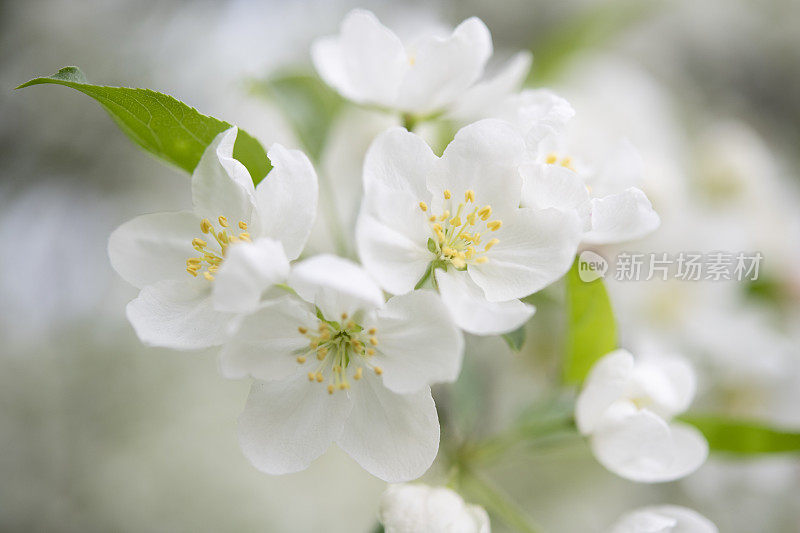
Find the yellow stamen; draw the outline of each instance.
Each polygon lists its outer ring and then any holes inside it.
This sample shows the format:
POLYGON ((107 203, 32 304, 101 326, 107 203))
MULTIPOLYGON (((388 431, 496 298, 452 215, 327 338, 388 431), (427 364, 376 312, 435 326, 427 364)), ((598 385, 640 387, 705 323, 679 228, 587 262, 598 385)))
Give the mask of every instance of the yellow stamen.
POLYGON ((201 231, 206 234, 210 232, 212 228, 213 227, 211 223, 208 219, 205 218, 201 220, 201 231))
POLYGON ((363 369, 362 367, 358 367, 353 377, 356 380, 360 380, 363 374, 363 369))
POLYGON ((372 356, 376 353, 374 349, 370 348, 366 350, 366 352, 368 356, 372 356))
POLYGON ((484 256, 482 256, 475 259, 475 262, 479 264, 483 264, 489 261, 488 257, 484 256))
POLYGON ((477 211, 477 213, 480 217, 481 219, 485 221, 486 220, 491 216, 492 210, 491 206, 487 205, 477 211))
POLYGON ((427 211, 428 207, 426 203, 424 202, 420 202, 419 205, 420 209, 424 212, 427 211))
POLYGON ((502 221, 498 220, 497 220, 492 221, 487 223, 487 228, 488 228, 492 231, 497 231, 502 225, 502 221))
POLYGON ((198 238, 194 238, 192 241, 192 245, 195 247, 204 248, 207 246, 207 242, 202 239, 198 238))
POLYGON ((380 375, 384 372, 383 371, 381 367, 377 366, 376 365, 373 369, 375 373, 375 374, 380 375))
POLYGON ((320 383, 324 380, 324 378, 321 372, 317 372, 315 376, 316 381, 320 383))
POLYGON ((328 393, 332 395, 335 389, 333 385, 331 384, 332 385, 328 385, 327 389, 328 393))
POLYGON ((239 228, 244 231, 246 231, 248 227, 247 223, 243 221, 240 221, 238 224, 239 228))
POLYGON ((226 228, 227 227, 229 226, 227 219, 223 216, 219 216, 218 219, 219 225, 226 228))
POLYGON ((209 281, 213 281, 215 279, 213 275, 209 272, 205 272, 204 274, 204 278, 209 281))
POLYGON ((545 162, 548 164, 553 164, 557 162, 557 156, 555 153, 551 153, 546 156, 545 162))
POLYGON ((309 382, 313 382, 315 380, 316 376, 314 372, 310 372, 307 374, 309 382))
POLYGON ((475 200, 475 191, 470 189, 465 192, 465 202, 474 202, 475 200))
POLYGON ((456 216, 450 220, 450 224, 455 227, 457 227, 461 226, 461 221, 460 217, 456 216))
POLYGON ((370 335, 374 335, 377 331, 377 329, 373 327, 368 330, 368 332, 370 335))
POLYGON ((308 331, 308 329, 304 327, 300 326, 299 328, 298 326, 298 332, 301 334, 305 335, 308 331))
POLYGON ((302 364, 306 362, 306 357, 304 356, 298 356, 296 360, 297 360, 298 363, 302 364))
POLYGON ((373 346, 377 346, 378 344, 378 342, 377 338, 373 336, 374 337, 370 337, 369 341, 373 346))
POLYGON ((186 268, 187 272, 193 276, 198 276, 198 272, 189 268, 186 268))
POLYGON ((498 243, 499 243, 499 239, 495 238, 492 238, 485 246, 485 250, 487 251, 492 247, 498 243))
POLYGON ((450 199, 451 197, 451 192, 448 188, 443 191, 443 195, 445 199, 450 199))

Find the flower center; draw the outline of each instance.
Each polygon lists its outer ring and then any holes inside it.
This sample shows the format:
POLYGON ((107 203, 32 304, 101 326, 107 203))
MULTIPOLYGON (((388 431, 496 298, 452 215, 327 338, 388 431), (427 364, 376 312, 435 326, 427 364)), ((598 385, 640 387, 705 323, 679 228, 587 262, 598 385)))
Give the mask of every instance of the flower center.
MULTIPOLYGON (((500 241, 496 238, 490 239, 480 248, 483 233, 497 231, 503 225, 501 220, 489 220, 493 211, 490 205, 481 206, 475 202, 475 191, 467 190, 464 194, 464 201, 455 206, 450 190, 446 189, 443 194, 445 200, 442 213, 428 215, 428 223, 433 236, 428 243, 429 250, 436 255, 438 259, 452 263, 455 268, 463 270, 470 263, 482 264, 489 260, 487 252, 500 241)), ((425 202, 419 202, 420 211, 427 213, 428 207, 425 202)))
POLYGON ((550 164, 558 164, 561 166, 569 169, 575 171, 572 158, 569 156, 564 156, 560 158, 555 152, 551 152, 551 153, 547 155, 545 159, 545 163, 550 164))
POLYGON ((315 369, 307 373, 310 382, 323 383, 327 382, 327 392, 332 395, 336 390, 343 390, 351 388, 348 376, 357 381, 362 378, 365 366, 380 376, 383 372, 382 368, 371 363, 370 359, 375 355, 378 342, 376 328, 365 330, 353 320, 348 320, 348 314, 342 313, 340 322, 333 322, 320 318, 316 332, 300 326, 297 331, 309 340, 308 348, 303 350, 296 358, 298 364, 303 365, 314 355, 318 362, 315 369))
POLYGON ((191 257, 186 260, 186 273, 196 277, 202 273, 203 277, 209 281, 213 281, 215 275, 223 261, 230 245, 240 241, 250 242, 250 236, 247 232, 247 224, 243 221, 238 222, 238 226, 241 231, 237 235, 230 230, 228 220, 223 216, 219 216, 217 222, 221 229, 217 230, 212 222, 205 218, 201 221, 200 228, 203 233, 213 237, 214 241, 208 241, 202 238, 194 238, 191 245, 200 255, 196 257, 191 257))

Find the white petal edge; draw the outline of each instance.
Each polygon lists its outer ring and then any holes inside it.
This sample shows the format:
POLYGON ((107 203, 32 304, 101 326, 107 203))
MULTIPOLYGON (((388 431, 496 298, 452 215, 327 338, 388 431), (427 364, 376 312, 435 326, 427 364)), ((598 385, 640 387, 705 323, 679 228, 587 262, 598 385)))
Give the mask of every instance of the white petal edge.
MULTIPOLYGON (((224 345, 220 355, 220 369, 223 376, 232 379, 238 379, 250 376, 263 381, 269 381, 285 379, 292 375, 300 366, 297 360, 298 355, 305 355, 309 347, 309 340, 297 330, 301 327, 313 331, 318 322, 311 306, 298 298, 287 295, 282 298, 265 303, 259 310, 242 318, 230 340, 224 345)), ((317 360, 310 356, 306 365, 310 365, 317 360)))
POLYGON ((289 263, 281 243, 273 239, 264 238, 249 242, 234 243, 228 250, 227 255, 215 277, 212 293, 215 310, 233 313, 246 313, 255 310, 260 303, 262 293, 273 285, 285 282, 289 273, 289 263))
POLYGON ((381 365, 383 384, 391 391, 402 394, 416 392, 434 383, 455 381, 460 372, 464 345, 463 335, 452 320, 448 311, 437 294, 428 290, 418 290, 411 293, 390 298, 384 307, 378 311, 374 325, 377 330, 376 337, 379 341, 375 363, 381 365))
POLYGON ((482 290, 471 280, 466 272, 454 271, 445 272, 438 268, 435 274, 441 298, 456 324, 465 331, 477 335, 497 335, 515 330, 529 320, 535 312, 535 308, 516 299, 503 302, 491 302, 486 299, 482 290))
POLYGON ((210 285, 205 279, 194 279, 183 281, 165 280, 143 288, 138 297, 129 303, 126 309, 127 316, 139 338, 145 345, 166 347, 181 350, 198 349, 222 344, 226 338, 229 326, 234 315, 217 311, 213 309, 210 285))
POLYGON ((222 132, 208 145, 193 172, 191 180, 192 196, 195 212, 201 218, 207 218, 215 224, 219 216, 224 216, 234 225, 241 221, 250 224, 254 201, 254 186, 249 173, 242 163, 233 158, 233 150, 238 131, 236 126, 222 132))
POLYGON ((611 533, 714 533, 718 533, 718 529, 710 520, 693 510, 685 507, 672 505, 660 505, 641 508, 625 514, 620 519, 611 529, 611 533))
POLYGON ((135 218, 121 225, 109 235, 108 252, 111 264, 118 274, 129 283, 139 288, 163 280, 187 280, 189 275, 186 271, 186 259, 198 255, 191 244, 192 239, 200 235, 200 220, 193 212, 181 212, 146 214, 135 218))
POLYGON ((330 445, 341 433, 352 404, 345 394, 329 394, 323 385, 309 382, 303 373, 287 380, 268 382, 257 381, 253 384, 245 408, 238 421, 238 438, 243 453, 258 470, 274 475, 292 473, 306 469, 312 462, 326 451, 330 445))
POLYGON ((339 446, 370 473, 387 482, 401 482, 416 479, 426 472, 437 455, 440 435, 438 418, 435 405, 429 389, 403 395, 391 392, 370 371, 349 390, 353 403, 353 407, 344 429, 336 441, 339 446))
POLYGON ((584 383, 584 387, 577 399, 575 411, 576 423, 581 433, 586 435, 591 433, 607 408, 623 396, 627 389, 634 370, 634 356, 626 350, 620 349, 606 354, 593 365, 584 383))
POLYGON ((294 260, 300 255, 307 241, 316 218, 318 199, 318 178, 313 166, 303 151, 287 149, 276 142, 269 148, 268 155, 273 167, 266 177, 260 182, 255 192, 256 205, 260 223, 258 227, 259 235, 274 238, 281 242, 289 259, 294 260))
POLYGON ((335 256, 322 254, 299 262, 291 270, 288 283, 303 299, 316 305, 328 320, 339 320, 342 313, 353 316, 358 312, 369 312, 383 305, 384 300, 382 291, 365 270, 359 265, 349 260, 335 256))
POLYGON ((584 234, 583 241, 592 244, 607 244, 623 242, 641 238, 656 230, 660 225, 660 218, 653 208, 648 198, 640 189, 630 188, 620 193, 600 198, 592 198, 591 217, 591 231, 584 234))

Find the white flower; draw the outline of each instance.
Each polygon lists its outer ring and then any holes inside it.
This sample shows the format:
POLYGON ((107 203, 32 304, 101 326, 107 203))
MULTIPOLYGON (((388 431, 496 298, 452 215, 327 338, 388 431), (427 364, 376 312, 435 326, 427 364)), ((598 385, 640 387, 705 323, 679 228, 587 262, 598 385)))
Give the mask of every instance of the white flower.
POLYGON ((367 154, 364 167, 364 197, 356 230, 359 253, 364 265, 385 290, 397 295, 412 291, 434 267, 433 278, 445 303, 461 329, 478 334, 496 334, 513 330, 529 319, 534 310, 518 300, 543 288, 563 275, 572 263, 581 232, 576 214, 554 209, 519 208, 523 180, 518 169, 524 155, 524 142, 516 130, 504 121, 486 119, 461 129, 439 159, 421 138, 401 128, 390 129, 376 139, 367 154))
POLYGON ((222 344, 231 319, 238 313, 252 311, 258 304, 263 290, 285 279, 289 268, 288 260, 296 258, 302 250, 314 220, 317 201, 317 176, 304 153, 274 143, 267 154, 274 167, 256 189, 246 168, 232 156, 237 129, 231 128, 221 134, 209 145, 193 173, 191 182, 194 210, 144 215, 123 224, 110 235, 108 250, 112 265, 124 279, 142 290, 127 308, 127 316, 143 343, 180 349, 192 349, 222 344))
POLYGON ((246 456, 258 469, 274 475, 304 470, 334 442, 373 475, 388 481, 406 481, 423 475, 437 454, 439 439, 439 423, 429 384, 455 380, 460 370, 464 339, 434 292, 423 290, 392 298, 384 304, 383 293, 360 266, 339 257, 319 255, 297 264, 289 275, 289 284, 300 297, 289 296, 266 303, 256 312, 243 318, 240 327, 222 352, 222 370, 229 377, 251 376, 257 379, 239 422, 240 443, 246 456))
POLYGON ((381 497, 379 518, 387 533, 491 533, 488 514, 481 506, 466 504, 460 495, 449 489, 442 487, 432 487, 422 484, 400 484, 390 486, 381 497))
POLYGON ((586 160, 584 155, 575 152, 566 139, 566 125, 575 113, 565 100, 546 90, 523 92, 506 100, 496 111, 495 116, 513 122, 523 133, 532 159, 522 167, 524 181, 522 205, 542 208, 553 207, 577 212, 584 222, 583 242, 595 244, 615 243, 640 238, 657 229, 661 222, 649 200, 640 187, 644 170, 642 161, 634 147, 624 139, 600 161, 586 160))
POLYGON ((350 12, 343 21, 339 35, 321 38, 312 44, 312 57, 315 67, 323 80, 347 98, 355 102, 420 114, 432 114, 461 99, 461 114, 469 113, 484 101, 499 98, 507 91, 516 89, 529 68, 530 58, 528 53, 517 54, 494 79, 477 83, 492 52, 491 33, 480 19, 473 17, 464 21, 448 36, 430 34, 406 46, 395 33, 381 24, 374 14, 365 10, 357 9, 350 12))
POLYGON ((644 358, 637 361, 626 350, 616 350, 606 355, 594 365, 576 404, 576 422, 581 433, 590 436, 593 453, 601 464, 617 475, 637 482, 659 482, 675 480, 690 474, 702 465, 708 455, 708 445, 701 433, 689 425, 671 421, 672 417, 686 410, 694 397, 696 385, 693 370, 686 361, 678 357, 660 357, 644 358))
POLYGON ((684 507, 668 505, 641 508, 624 515, 612 527, 609 533, 718 533, 717 527, 709 520, 695 511, 684 507))

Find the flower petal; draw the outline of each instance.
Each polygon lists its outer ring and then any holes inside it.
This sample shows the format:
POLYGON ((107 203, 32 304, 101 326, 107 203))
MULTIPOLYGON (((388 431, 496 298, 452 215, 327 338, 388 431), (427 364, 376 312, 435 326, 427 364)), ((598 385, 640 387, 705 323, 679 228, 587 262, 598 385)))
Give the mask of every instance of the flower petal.
POLYGON ((434 257, 426 247, 427 240, 431 235, 424 213, 419 208, 417 200, 406 192, 392 192, 382 185, 375 184, 365 197, 356 227, 356 238, 359 256, 366 269, 370 272, 384 289, 393 294, 401 294, 411 291, 424 274, 430 262, 434 257))
POLYGON ((215 223, 219 216, 224 216, 236 225, 240 220, 250 224, 253 207, 254 186, 249 173, 242 163, 233 158, 233 150, 238 131, 235 126, 218 135, 208 146, 192 174, 192 197, 196 214, 201 218, 206 218, 215 223))
MULTIPOLYGON (((496 213, 504 213, 519 206, 522 187, 522 180, 519 169, 525 150, 524 143, 521 137, 510 123, 494 119, 485 119, 469 125, 458 131, 453 140, 446 148, 442 157, 443 172, 431 174, 428 179, 428 188, 437 202, 441 202, 443 191, 448 188, 455 198, 463 198, 465 191, 474 190, 477 203, 490 205, 496 213)), ((439 206, 435 203, 434 207, 438 212, 439 206)))
POLYGON ((540 290, 563 276, 572 265, 582 233, 578 214, 552 209, 521 208, 505 214, 502 227, 492 235, 500 240, 487 255, 489 259, 485 264, 469 264, 468 270, 471 277, 483 290, 488 301, 504 301, 527 296, 540 290))
POLYGON ((395 102, 401 82, 410 65, 402 42, 391 30, 382 25, 372 12, 361 9, 354 9, 344 19, 338 36, 319 39, 312 44, 312 59, 318 72, 323 79, 347 98, 359 103, 370 103, 387 106, 392 106, 395 102))
POLYGON ((491 302, 486 299, 482 290, 472 281, 467 273, 462 271, 445 271, 438 269, 435 274, 442 301, 448 309, 456 324, 463 330, 476 335, 496 335, 513 331, 529 320, 535 311, 534 307, 515 299, 504 302, 491 302))
POLYGON ((394 127, 379 135, 370 146, 365 157, 363 177, 365 194, 369 194, 375 184, 380 184, 390 191, 407 191, 417 202, 424 201, 429 202, 430 194, 427 188, 427 178, 433 173, 438 171, 439 160, 426 142, 419 136, 409 132, 404 128, 394 127))
POLYGON ((145 344, 182 350, 197 349, 221 344, 225 339, 229 325, 234 315, 213 310, 210 283, 203 279, 191 279, 186 281, 172 280, 163 281, 144 287, 137 298, 127 305, 127 316, 141 341, 145 344))
POLYGON ((497 74, 474 85, 458 98, 454 105, 447 114, 467 123, 487 117, 487 111, 497 106, 497 102, 502 102, 512 93, 518 91, 529 72, 532 60, 532 54, 527 51, 520 51, 505 63, 497 74))
POLYGON ((215 310, 235 313, 245 313, 255 310, 260 302, 263 291, 275 284, 285 282, 289 272, 289 263, 280 242, 265 237, 251 242, 236 243, 230 247, 213 284, 212 294, 215 310))
POLYGON ((496 116, 513 124, 522 132, 529 149, 536 153, 541 153, 544 148, 541 143, 547 138, 551 138, 561 133, 575 112, 571 105, 563 98, 548 90, 539 89, 537 90, 526 90, 507 99, 502 103, 496 116))
POLYGON ((401 395, 389 391, 373 373, 368 372, 348 391, 354 404, 344 430, 336 441, 338 445, 370 473, 388 482, 400 482, 418 478, 428 469, 437 455, 439 442, 439 424, 435 405, 430 392, 427 388, 412 394, 401 395))
POLYGON ((542 209, 551 207, 565 211, 574 212, 579 216, 584 230, 589 230, 591 222, 590 214, 591 206, 589 193, 583 180, 579 174, 569 169, 559 165, 536 163, 527 163, 519 169, 523 177, 522 206, 542 209))
POLYGON ((639 153, 630 141, 624 139, 612 150, 597 173, 588 180, 588 184, 591 188, 594 197, 603 197, 619 193, 629 188, 638 188, 642 186, 644 173, 644 164, 639 153))
POLYGON ((653 208, 648 198, 640 189, 630 188, 620 193, 600 198, 592 199, 591 217, 592 225, 592 230, 584 235, 584 242, 596 244, 605 244, 616 243, 640 238, 656 230, 660 224, 660 218, 653 208))
POLYGON ((333 255, 318 255, 296 264, 290 273, 289 284, 303 299, 316 305, 329 320, 339 320, 339 316, 343 313, 353 316, 358 312, 368 312, 383 305, 384 300, 382 291, 365 270, 354 262, 333 255))
POLYGON ((668 423, 647 409, 639 410, 631 402, 618 401, 606 410, 603 417, 596 425, 591 437, 591 448, 597 460, 606 468, 617 475, 633 481, 650 483, 662 481, 676 460, 677 454, 668 423))
POLYGON ((259 184, 255 192, 255 198, 259 217, 258 234, 276 239, 282 243, 288 258, 293 261, 300 255, 310 234, 316 217, 318 198, 318 182, 316 173, 307 156, 299 150, 288 150, 276 142, 269 149, 268 156, 274 168, 259 184))
POLYGON ((699 430, 688 424, 677 422, 671 422, 670 427, 676 454, 675 459, 668 470, 657 481, 670 481, 682 478, 694 472, 704 464, 708 457, 709 449, 708 442, 699 430))
POLYGON ((718 528, 709 520, 695 511, 684 507, 672 505, 661 505, 641 508, 626 514, 613 526, 612 533, 718 533, 718 528))
POLYGON ((269 381, 285 379, 294 373, 298 366, 297 356, 305 353, 309 346, 309 340, 297 330, 300 326, 313 331, 318 322, 311 306, 297 297, 288 296, 265 303, 260 309, 242 319, 231 338, 223 347, 220 357, 220 366, 222 374, 226 377, 235 379, 250 376, 263 381, 269 381))
POLYGON ((200 235, 200 219, 193 213, 187 212, 149 214, 137 217, 123 224, 114 231, 109 238, 108 251, 111 264, 123 279, 139 288, 163 280, 187 280, 189 275, 186 271, 186 259, 197 255, 191 244, 192 239, 200 235))
POLYGON ((287 380, 268 382, 254 382, 244 412, 239 416, 238 429, 239 442, 245 456, 258 470, 275 475, 296 472, 307 468, 314 459, 318 458, 341 433, 352 404, 344 394, 328 394, 326 388, 316 383, 310 383, 302 374, 287 380))
POLYGON ((435 110, 452 102, 481 77, 486 63, 492 53, 491 35, 485 24, 478 18, 472 17, 459 24, 451 35, 445 38, 434 36, 424 39, 411 48, 409 55, 410 66, 400 87, 397 103, 398 108, 422 113, 435 110))
POLYGON ((634 397, 647 397, 651 402, 647 407, 660 416, 667 419, 685 411, 693 400, 696 390, 696 378, 693 368, 684 358, 676 356, 649 356, 640 359, 633 372, 628 394, 634 397))
POLYGON ((448 311, 434 291, 418 290, 405 295, 395 296, 388 300, 384 308, 378 310, 375 324, 364 324, 368 328, 373 325, 377 330, 376 337, 379 341, 375 361, 383 370, 383 384, 391 391, 402 394, 418 391, 434 383, 455 381, 460 371, 463 354, 463 336, 451 319, 448 311))
POLYGON ((577 399, 575 413, 577 425, 582 434, 586 435, 591 433, 607 408, 620 398, 628 388, 634 369, 634 359, 632 354, 626 350, 620 349, 611 352, 600 359, 594 364, 585 382, 584 387, 577 399))

